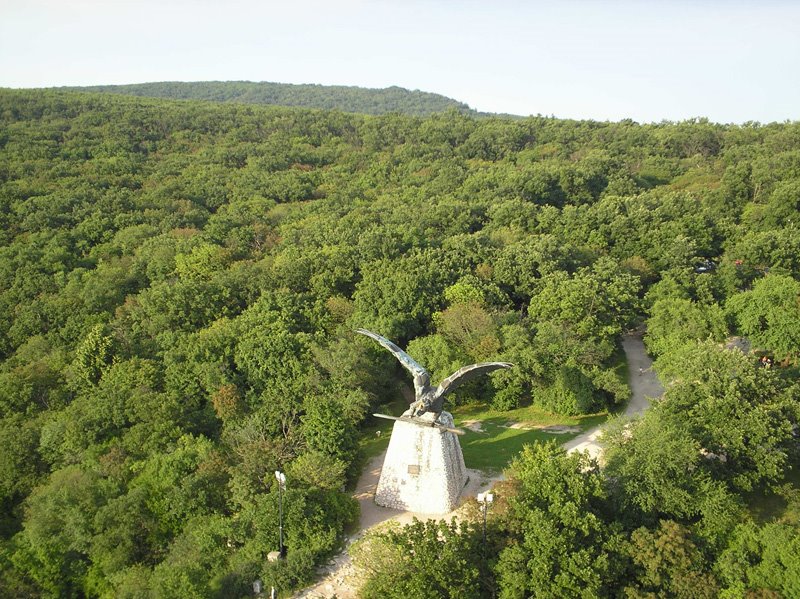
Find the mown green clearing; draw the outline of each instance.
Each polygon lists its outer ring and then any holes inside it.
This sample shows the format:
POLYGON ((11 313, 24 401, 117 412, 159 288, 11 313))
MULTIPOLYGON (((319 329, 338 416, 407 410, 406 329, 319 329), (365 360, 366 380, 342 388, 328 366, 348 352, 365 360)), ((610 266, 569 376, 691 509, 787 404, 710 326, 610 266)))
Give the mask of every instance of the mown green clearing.
POLYGON ((508 428, 507 421, 502 419, 498 419, 494 421, 482 421, 483 431, 479 432, 467 431, 460 439, 466 467, 476 469, 492 474, 501 472, 508 464, 522 449, 524 445, 555 440, 563 442, 575 437, 578 433, 557 434, 547 433, 537 430, 514 429, 508 428))
POLYGON ((466 432, 460 439, 466 467, 492 473, 497 473, 503 470, 514 457, 520 452, 525 444, 546 442, 554 440, 560 444, 570 440, 582 432, 605 421, 608 417, 608 413, 586 416, 567 416, 549 413, 534 406, 530 406, 504 412, 497 411, 482 405, 457 406, 453 411, 456 424, 466 432), (561 426, 579 427, 580 431, 565 433, 551 433, 534 427, 561 426), (479 423, 482 430, 478 432, 466 428, 465 423, 479 423), (509 428, 515 423, 524 428, 509 428))

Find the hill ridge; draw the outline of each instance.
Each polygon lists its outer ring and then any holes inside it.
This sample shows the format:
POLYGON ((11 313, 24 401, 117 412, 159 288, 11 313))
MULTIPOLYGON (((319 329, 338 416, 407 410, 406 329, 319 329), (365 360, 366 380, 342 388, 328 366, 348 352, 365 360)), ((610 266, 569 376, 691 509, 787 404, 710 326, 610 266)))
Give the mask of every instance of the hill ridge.
POLYGON ((384 88, 369 88, 357 86, 289 83, 241 81, 197 81, 193 82, 164 81, 130 84, 55 87, 50 89, 69 91, 95 92, 169 99, 187 99, 211 101, 223 103, 240 103, 291 106, 325 109, 336 109, 346 112, 380 115, 395 112, 421 117, 451 109, 464 114, 478 115, 476 111, 464 103, 440 94, 418 90, 411 90, 395 85, 384 88))

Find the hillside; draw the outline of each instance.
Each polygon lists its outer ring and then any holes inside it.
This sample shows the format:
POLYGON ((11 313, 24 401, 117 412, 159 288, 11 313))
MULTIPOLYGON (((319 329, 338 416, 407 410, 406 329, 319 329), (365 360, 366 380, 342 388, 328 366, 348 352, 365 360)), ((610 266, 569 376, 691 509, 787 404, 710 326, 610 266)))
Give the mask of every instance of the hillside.
POLYGON ((440 379, 465 364, 503 359, 515 367, 469 383, 447 398, 453 410, 491 411, 495 431, 512 410, 550 415, 606 415, 630 398, 620 344, 624 333, 643 324, 655 368, 667 392, 640 421, 610 427, 606 467, 547 444, 528 445, 511 457, 510 485, 498 493, 484 545, 479 524, 432 529, 420 524, 380 540, 364 597, 797 596, 800 498, 791 472, 798 467, 800 324, 800 123, 720 125, 701 120, 643 125, 543 118, 477 118, 451 110, 424 117, 392 114, 382 116, 236 103, 188 102, 85 92, 0 91, 0 597, 245 597, 257 578, 287 593, 311 581, 357 519, 357 504, 342 487, 359 476, 364 437, 376 438, 367 416, 398 400, 398 382, 409 379, 390 354, 352 330, 362 326, 396 341, 440 379), (279 497, 274 471, 287 473, 284 519, 287 560, 269 564, 267 554, 277 548, 279 497), (755 355, 723 349, 733 334, 747 336, 755 355))
POLYGON ((462 113, 475 113, 467 105, 441 95, 417 90, 412 91, 397 86, 381 89, 373 89, 351 86, 331 86, 311 84, 292 84, 265 82, 232 81, 228 82, 159 82, 123 85, 110 85, 58 88, 64 90, 110 93, 135 96, 171 99, 186 99, 253 104, 261 104, 337 110, 348 112, 378 115, 394 112, 418 116, 424 116, 448 110, 455 110, 462 113))

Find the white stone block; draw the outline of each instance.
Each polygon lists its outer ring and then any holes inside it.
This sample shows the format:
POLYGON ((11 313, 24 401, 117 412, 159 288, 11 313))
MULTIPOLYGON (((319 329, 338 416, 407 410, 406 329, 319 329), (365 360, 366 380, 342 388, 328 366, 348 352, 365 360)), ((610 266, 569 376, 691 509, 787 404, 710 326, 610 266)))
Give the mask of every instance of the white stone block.
MULTIPOLYGON (((431 426, 424 426, 402 421, 395 421, 392 433, 375 495, 376 504, 387 507, 425 514, 445 514, 456 508, 460 494, 467 481, 465 465, 457 434, 431 426)), ((446 427, 454 427, 453 415, 442 411, 437 422, 446 427)), ((426 412, 420 419, 429 423, 433 421, 433 414, 426 412)), ((409 410, 403 416, 411 415, 409 410)))

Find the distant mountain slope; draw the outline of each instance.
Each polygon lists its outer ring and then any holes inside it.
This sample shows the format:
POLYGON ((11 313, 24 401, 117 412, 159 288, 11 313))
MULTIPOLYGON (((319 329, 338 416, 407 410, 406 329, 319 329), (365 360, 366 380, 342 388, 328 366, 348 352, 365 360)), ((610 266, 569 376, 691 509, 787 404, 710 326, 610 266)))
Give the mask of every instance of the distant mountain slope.
POLYGON ((336 109, 348 112, 372 114, 385 114, 391 112, 398 112, 411 115, 425 116, 451 109, 467 114, 478 114, 467 105, 439 94, 406 89, 395 86, 383 89, 373 89, 345 86, 329 86, 313 84, 291 84, 264 82, 231 81, 227 82, 161 82, 121 85, 110 85, 60 88, 65 90, 100 92, 139 96, 176 99, 191 99, 211 101, 278 105, 325 109, 336 109))

